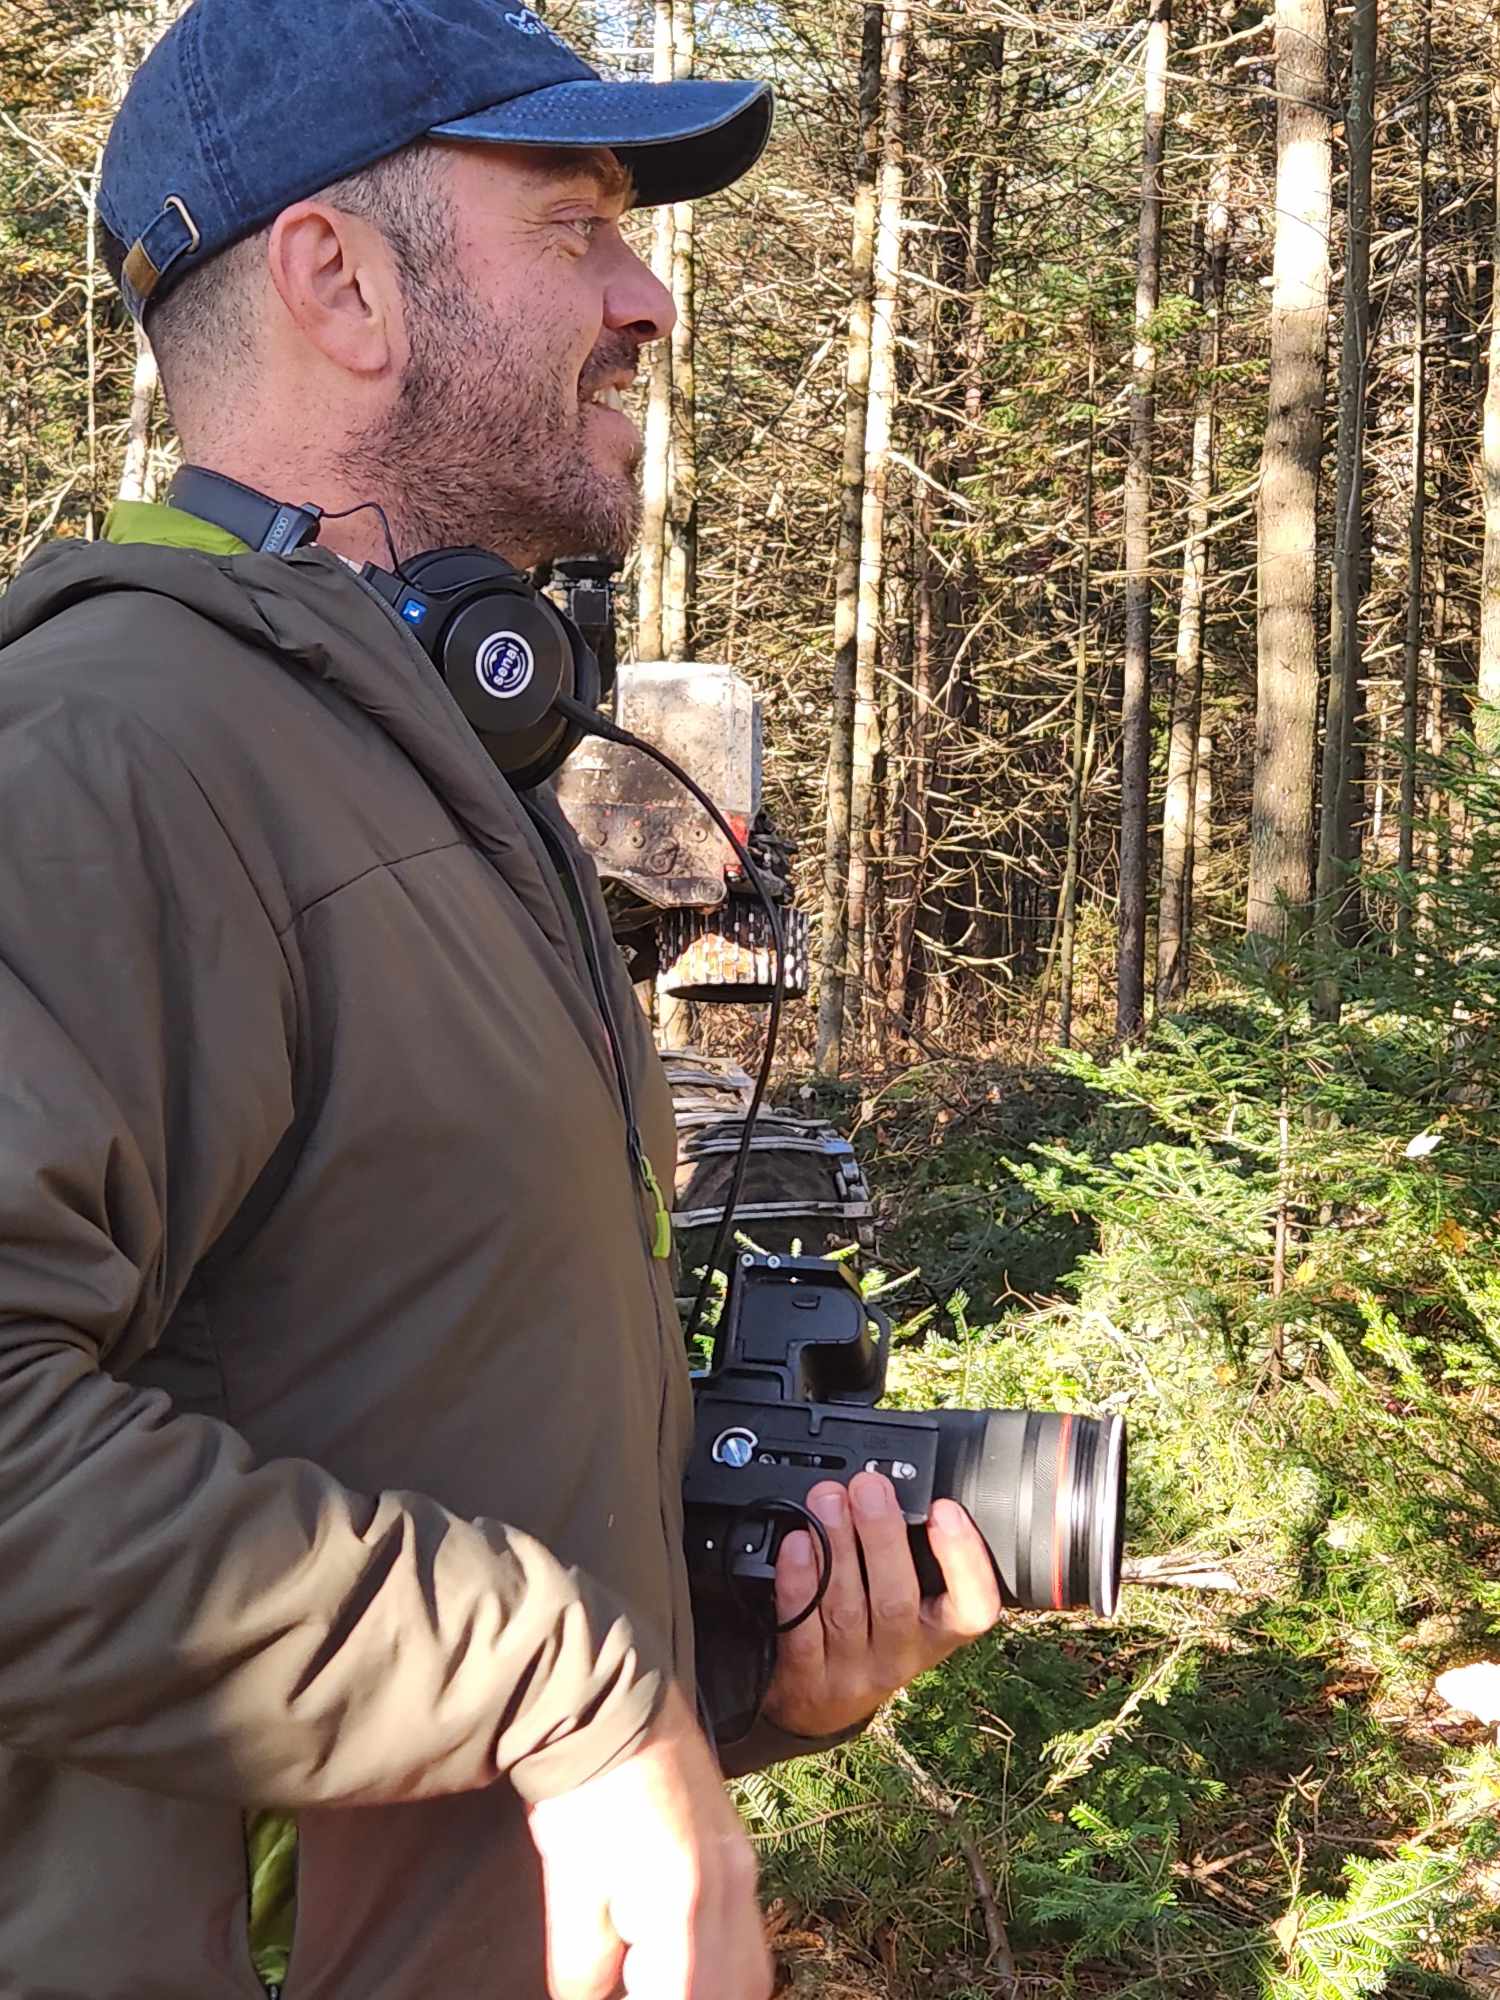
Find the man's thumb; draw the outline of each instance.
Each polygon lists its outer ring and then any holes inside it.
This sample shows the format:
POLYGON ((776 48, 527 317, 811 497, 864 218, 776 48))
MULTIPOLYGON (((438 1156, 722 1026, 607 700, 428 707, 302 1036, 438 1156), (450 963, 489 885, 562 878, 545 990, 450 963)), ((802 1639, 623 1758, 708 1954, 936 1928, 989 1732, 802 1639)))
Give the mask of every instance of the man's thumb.
POLYGON ((620 1989, 624 1949, 595 1884, 558 1879, 557 1869, 543 1861, 548 1984, 553 2000, 610 2000, 620 1989))

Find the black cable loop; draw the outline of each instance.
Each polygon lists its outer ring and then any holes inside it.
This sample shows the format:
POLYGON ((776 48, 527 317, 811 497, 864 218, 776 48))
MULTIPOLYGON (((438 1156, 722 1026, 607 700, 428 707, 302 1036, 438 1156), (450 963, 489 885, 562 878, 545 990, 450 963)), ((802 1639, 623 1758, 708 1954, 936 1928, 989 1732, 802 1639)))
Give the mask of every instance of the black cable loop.
POLYGON ((733 1515, 725 1531, 720 1557, 722 1580, 727 1592, 749 1619, 764 1626, 763 1600, 746 1594, 742 1579, 735 1575, 732 1566, 739 1534, 747 1523, 778 1514, 789 1514, 812 1530, 821 1561, 816 1589, 808 1604, 791 1619, 778 1623, 773 1616, 769 1622, 769 1636, 778 1637, 797 1629, 820 1609, 832 1580, 833 1558, 831 1542, 823 1523, 804 1504, 786 1497, 773 1496, 748 1503, 733 1515))

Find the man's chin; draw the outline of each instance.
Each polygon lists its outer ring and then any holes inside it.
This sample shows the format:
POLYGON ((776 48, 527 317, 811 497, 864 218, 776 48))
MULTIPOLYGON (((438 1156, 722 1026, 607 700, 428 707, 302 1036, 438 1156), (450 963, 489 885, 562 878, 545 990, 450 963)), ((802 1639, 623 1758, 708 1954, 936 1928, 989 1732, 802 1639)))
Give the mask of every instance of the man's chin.
POLYGON ((597 489, 561 528, 561 544, 550 551, 551 558, 588 553, 602 555, 622 564, 639 535, 642 515, 641 496, 633 478, 600 480, 597 489))

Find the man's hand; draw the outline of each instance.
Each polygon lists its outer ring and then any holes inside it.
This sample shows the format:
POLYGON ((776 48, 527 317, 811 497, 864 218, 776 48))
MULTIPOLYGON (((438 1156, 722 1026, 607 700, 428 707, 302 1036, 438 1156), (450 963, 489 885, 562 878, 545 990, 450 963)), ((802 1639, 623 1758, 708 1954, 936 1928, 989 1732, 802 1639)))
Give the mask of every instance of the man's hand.
MULTIPOLYGON (((859 1473, 844 1487, 831 1481, 812 1488, 808 1503, 827 1531, 833 1554, 832 1574, 819 1612, 778 1640, 777 1664, 763 1709, 769 1721, 795 1735, 813 1738, 836 1734, 867 1718, 891 1693, 989 1629, 998 1619, 1002 1602, 986 1544, 964 1508, 947 1498, 933 1502, 928 1535, 946 1584, 945 1594, 923 1602, 895 1488, 882 1474, 859 1473)), ((775 1588, 778 1620, 790 1620, 811 1600, 817 1587, 818 1557, 810 1532, 797 1530, 785 1538, 778 1558, 775 1588)))
POLYGON ((755 1893, 756 1865, 751 1846, 725 1792, 717 1765, 681 1694, 674 1687, 642 1748, 607 1773, 529 1810, 529 1828, 541 1860, 545 1892, 549 1990, 556 2000, 727 2000, 769 2000, 773 1978, 755 1893))

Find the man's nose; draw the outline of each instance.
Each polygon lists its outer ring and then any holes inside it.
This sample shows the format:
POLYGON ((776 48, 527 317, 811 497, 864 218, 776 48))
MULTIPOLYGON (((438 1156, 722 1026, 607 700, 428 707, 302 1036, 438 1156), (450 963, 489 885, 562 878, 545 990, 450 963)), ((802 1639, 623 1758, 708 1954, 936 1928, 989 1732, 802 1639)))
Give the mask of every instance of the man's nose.
POLYGON ((676 308, 670 292, 655 276, 649 266, 622 240, 615 268, 611 272, 605 295, 605 323, 613 330, 630 331, 641 345, 663 338, 670 334, 677 318, 676 308))

